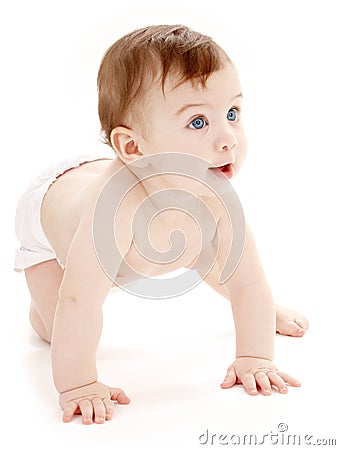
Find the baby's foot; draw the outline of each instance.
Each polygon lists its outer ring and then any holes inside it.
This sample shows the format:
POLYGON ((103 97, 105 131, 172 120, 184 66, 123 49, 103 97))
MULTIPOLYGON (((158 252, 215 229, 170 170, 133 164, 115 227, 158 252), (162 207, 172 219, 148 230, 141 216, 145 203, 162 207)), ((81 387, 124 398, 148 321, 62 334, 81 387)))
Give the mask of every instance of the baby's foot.
POLYGON ((283 335, 293 336, 298 337, 302 337, 308 329, 309 325, 308 321, 302 314, 295 311, 289 308, 284 307, 280 305, 276 304, 276 332, 283 335))

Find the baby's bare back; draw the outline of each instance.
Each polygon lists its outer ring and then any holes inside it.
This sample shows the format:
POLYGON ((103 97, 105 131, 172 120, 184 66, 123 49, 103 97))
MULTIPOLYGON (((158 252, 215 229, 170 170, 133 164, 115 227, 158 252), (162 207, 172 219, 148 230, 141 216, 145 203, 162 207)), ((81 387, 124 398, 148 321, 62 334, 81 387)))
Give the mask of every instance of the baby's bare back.
POLYGON ((97 195, 99 194, 101 186, 105 184, 106 180, 110 178, 110 173, 116 166, 116 160, 103 159, 82 164, 78 167, 69 170, 57 178, 55 182, 50 186, 43 200, 41 208, 41 223, 48 239, 61 263, 65 265, 69 248, 79 224, 84 216, 90 212, 94 208, 97 195))
MULTIPOLYGON (((105 185, 115 172, 124 165, 118 158, 112 160, 106 159, 86 163, 63 174, 51 185, 43 200, 41 211, 41 222, 48 239, 61 263, 65 265, 70 246, 80 223, 85 217, 92 216, 99 196, 105 185)), ((197 223, 188 215, 183 212, 172 209, 156 215, 148 225, 148 236, 143 236, 142 239, 147 239, 157 252, 168 252, 171 247, 170 237, 173 230, 180 229, 186 240, 184 251, 175 260, 164 264, 143 257, 136 245, 132 231, 132 223, 136 210, 143 200, 147 198, 147 194, 141 182, 125 196, 118 210, 114 226, 117 246, 123 248, 130 232, 131 244, 127 253, 122 250, 125 255, 125 262, 136 272, 144 276, 158 276, 185 267, 189 268, 196 262, 201 250, 201 232, 197 223)), ((124 265, 122 265, 117 273, 117 278, 124 278, 124 265)), ((210 206, 216 216, 216 224, 218 211, 210 206)), ((87 234, 91 236, 92 230, 87 234)))

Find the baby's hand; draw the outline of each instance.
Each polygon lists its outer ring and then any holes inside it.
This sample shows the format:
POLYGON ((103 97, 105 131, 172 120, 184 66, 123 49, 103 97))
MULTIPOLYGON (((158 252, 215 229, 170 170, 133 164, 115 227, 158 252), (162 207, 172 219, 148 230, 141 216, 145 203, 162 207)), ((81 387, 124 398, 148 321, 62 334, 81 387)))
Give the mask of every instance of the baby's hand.
POLYGON ((250 395, 258 395, 257 387, 258 385, 264 395, 271 395, 273 386, 281 393, 287 393, 288 390, 286 384, 287 383, 293 386, 300 386, 300 382, 289 375, 278 371, 274 364, 269 360, 259 358, 247 357, 238 357, 228 369, 227 374, 224 380, 221 384, 221 388, 229 388, 236 384, 242 384, 250 395))
POLYGON ((96 423, 103 423, 107 420, 111 420, 113 415, 114 401, 116 401, 121 404, 128 404, 130 400, 121 389, 115 388, 111 388, 99 382, 95 382, 88 385, 68 391, 59 395, 59 403, 64 412, 63 413, 63 422, 71 422, 73 415, 82 415, 82 420, 83 424, 91 424, 93 421, 93 417, 96 423))

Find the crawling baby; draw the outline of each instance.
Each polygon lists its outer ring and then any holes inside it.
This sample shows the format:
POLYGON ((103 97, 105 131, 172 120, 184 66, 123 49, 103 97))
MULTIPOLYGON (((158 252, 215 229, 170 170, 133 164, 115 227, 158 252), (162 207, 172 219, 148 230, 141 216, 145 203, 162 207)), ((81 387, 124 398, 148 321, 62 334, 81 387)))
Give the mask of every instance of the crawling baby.
POLYGON ((102 305, 110 289, 141 278, 147 279, 183 268, 195 270, 203 280, 231 302, 236 334, 236 354, 220 387, 230 388, 237 383, 241 383, 250 395, 270 395, 273 388, 282 393, 287 393, 287 385, 300 386, 295 378, 278 369, 273 362, 275 332, 298 337, 303 336, 309 325, 302 314, 274 304, 249 226, 245 222, 243 231, 232 226, 227 202, 223 201, 246 156, 247 145, 241 117, 242 92, 236 69, 225 51, 210 38, 183 26, 149 26, 132 32, 113 44, 104 55, 98 75, 99 113, 105 143, 113 148, 112 158, 95 155, 80 156, 60 162, 37 177, 20 199, 16 216, 16 230, 21 246, 16 252, 15 271, 24 271, 31 297, 30 321, 36 333, 51 344, 53 376, 65 422, 69 422, 75 414, 82 414, 83 424, 102 423, 112 418, 114 403, 128 404, 130 400, 122 389, 109 387, 99 381, 96 366, 96 353, 102 331, 102 305), (243 245, 233 269, 221 280, 221 276, 237 233, 244 233, 243 245), (175 257, 167 257, 171 245, 169 239, 173 230, 180 230, 186 239, 184 247, 175 257), (113 222, 115 246, 105 246, 105 233, 94 232, 94 223, 104 224, 113 222), (121 189, 118 175, 123 173, 135 183, 122 199, 117 197, 121 189), (165 171, 168 155, 177 162, 184 155, 189 165, 176 171, 165 171), (173 208, 164 208, 165 197, 158 193, 173 193, 175 188, 182 192, 173 208), (156 253, 165 255, 162 261, 146 256, 140 249, 146 241, 151 243, 156 253), (203 247, 200 227, 208 223, 205 242, 203 247), (97 208, 105 190, 107 208, 97 208), (138 216, 139 228, 134 224, 140 205, 147 205, 138 216), (114 216, 109 208, 111 199, 117 205, 114 216), (147 167, 152 167, 154 176, 143 176, 147 167), (199 169, 201 179, 189 175, 199 169), (217 191, 210 188, 216 178, 217 191), (204 265, 205 257, 213 263, 204 265), (204 220, 208 210, 210 219, 204 220))

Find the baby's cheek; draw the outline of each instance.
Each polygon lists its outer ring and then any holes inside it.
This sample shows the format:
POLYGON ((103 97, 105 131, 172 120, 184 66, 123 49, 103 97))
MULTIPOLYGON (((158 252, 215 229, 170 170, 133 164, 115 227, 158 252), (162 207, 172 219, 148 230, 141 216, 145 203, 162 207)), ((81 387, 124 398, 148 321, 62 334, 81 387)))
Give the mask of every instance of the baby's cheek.
POLYGON ((247 142, 245 138, 244 141, 240 143, 240 144, 235 152, 236 158, 236 162, 235 166, 236 170, 239 170, 241 167, 243 163, 246 158, 248 150, 247 142))

